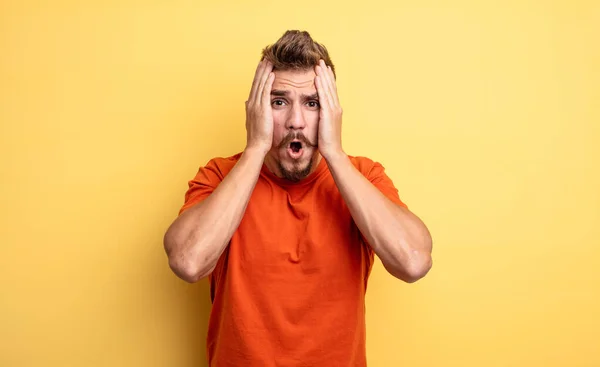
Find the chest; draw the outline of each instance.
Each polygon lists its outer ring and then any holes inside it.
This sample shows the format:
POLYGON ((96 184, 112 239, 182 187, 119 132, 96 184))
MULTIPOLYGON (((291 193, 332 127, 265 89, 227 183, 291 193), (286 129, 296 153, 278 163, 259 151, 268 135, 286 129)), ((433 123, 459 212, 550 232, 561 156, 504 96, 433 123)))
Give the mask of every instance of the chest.
POLYGON ((240 259, 239 265, 251 269, 260 269, 268 273, 295 272, 303 273, 328 272, 336 273, 350 271, 362 263, 361 258, 363 252, 360 234, 342 197, 333 181, 326 180, 307 188, 284 188, 259 180, 248 205, 245 214, 230 244, 230 254, 240 259))

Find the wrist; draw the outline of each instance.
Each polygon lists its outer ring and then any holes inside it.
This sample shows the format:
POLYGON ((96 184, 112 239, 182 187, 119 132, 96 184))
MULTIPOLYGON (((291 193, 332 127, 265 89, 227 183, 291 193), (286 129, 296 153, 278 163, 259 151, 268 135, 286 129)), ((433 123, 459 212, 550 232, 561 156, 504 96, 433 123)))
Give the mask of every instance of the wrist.
POLYGON ((340 148, 338 149, 328 150, 324 150, 320 152, 323 157, 329 164, 333 164, 343 159, 347 158, 347 156, 345 152, 340 148))
POLYGON ((262 159, 264 159, 270 150, 270 146, 269 148, 265 143, 265 145, 255 144, 248 144, 245 148, 243 153, 244 155, 253 156, 257 156, 261 158, 262 159))

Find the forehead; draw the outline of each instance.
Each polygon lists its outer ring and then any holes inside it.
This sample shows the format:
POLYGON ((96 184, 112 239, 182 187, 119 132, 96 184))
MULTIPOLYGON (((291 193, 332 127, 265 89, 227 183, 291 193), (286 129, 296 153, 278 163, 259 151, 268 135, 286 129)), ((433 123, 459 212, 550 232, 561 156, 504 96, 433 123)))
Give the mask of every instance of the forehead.
POLYGON ((283 90, 300 93, 316 93, 316 87, 314 81, 316 75, 313 69, 306 70, 274 70, 275 77, 272 88, 274 90, 283 90))

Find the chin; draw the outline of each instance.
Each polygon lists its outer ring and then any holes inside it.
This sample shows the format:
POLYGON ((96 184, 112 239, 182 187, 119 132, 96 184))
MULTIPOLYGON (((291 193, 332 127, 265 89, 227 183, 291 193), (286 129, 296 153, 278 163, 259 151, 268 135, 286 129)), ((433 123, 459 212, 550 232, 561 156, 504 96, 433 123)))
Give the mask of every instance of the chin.
POLYGON ((281 172, 283 177, 291 181, 299 181, 301 180, 310 174, 313 168, 313 163, 314 153, 307 150, 303 152, 302 156, 297 158, 293 158, 289 156, 287 150, 283 150, 279 155, 279 164, 281 172))

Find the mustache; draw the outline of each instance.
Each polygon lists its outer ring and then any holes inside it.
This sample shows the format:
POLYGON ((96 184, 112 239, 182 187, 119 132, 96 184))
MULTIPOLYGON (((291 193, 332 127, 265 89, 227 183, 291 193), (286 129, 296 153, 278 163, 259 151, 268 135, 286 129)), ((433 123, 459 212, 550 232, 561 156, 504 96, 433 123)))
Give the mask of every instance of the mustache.
POLYGON ((282 148, 288 146, 292 141, 296 140, 300 141, 304 145, 308 147, 316 147, 317 145, 316 143, 312 143, 309 139, 305 137, 303 133, 298 131, 295 132, 291 131, 286 135, 282 141, 278 146, 278 148, 282 148))

